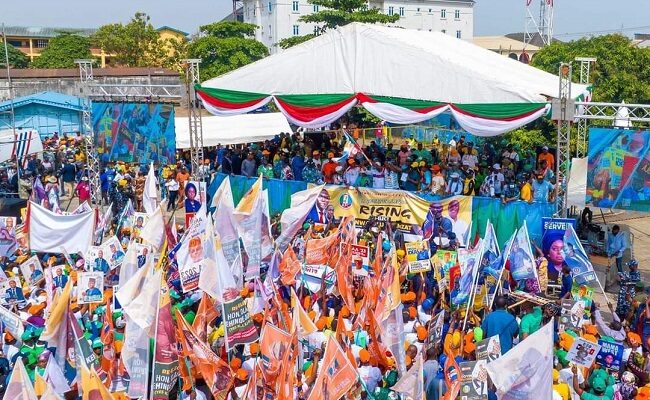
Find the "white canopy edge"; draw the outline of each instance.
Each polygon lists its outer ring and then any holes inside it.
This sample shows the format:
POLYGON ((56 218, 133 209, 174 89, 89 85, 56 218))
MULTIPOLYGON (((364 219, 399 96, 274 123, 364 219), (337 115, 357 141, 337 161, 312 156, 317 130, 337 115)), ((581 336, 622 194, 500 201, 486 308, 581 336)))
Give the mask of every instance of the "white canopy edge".
MULTIPOLYGON (((560 80, 557 76, 439 32, 428 32, 357 23, 352 23, 326 33, 313 39, 203 83, 204 87, 268 94, 295 94, 358 93, 460 104, 489 103, 539 103, 558 96, 560 80)), ((587 85, 572 84, 572 98, 587 93, 587 85)))
MULTIPOLYGON (((246 114, 223 117, 212 116, 208 117, 202 117, 203 141, 204 146, 229 145, 256 142, 269 140, 283 132, 291 133, 291 129, 287 120, 282 113, 260 113, 256 114, 246 114)), ((176 148, 181 149, 185 149, 190 148, 189 125, 188 117, 175 117, 176 143, 176 148)))

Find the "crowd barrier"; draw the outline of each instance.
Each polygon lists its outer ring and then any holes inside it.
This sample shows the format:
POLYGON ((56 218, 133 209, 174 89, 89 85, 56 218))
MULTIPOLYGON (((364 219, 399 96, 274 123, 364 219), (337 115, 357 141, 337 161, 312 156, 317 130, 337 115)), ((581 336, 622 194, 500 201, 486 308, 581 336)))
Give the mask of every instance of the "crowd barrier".
MULTIPOLYGON (((527 203, 520 200, 503 205, 500 199, 480 197, 472 197, 472 237, 477 233, 483 237, 487 221, 491 221, 494 226, 499 243, 503 245, 510 237, 516 228, 522 226, 526 221, 530 238, 533 242, 541 243, 542 235, 542 217, 552 217, 555 210, 554 203, 527 203)), ((263 188, 268 189, 271 215, 279 213, 290 207, 291 195, 296 192, 306 189, 308 184, 302 181, 288 181, 276 179, 264 179, 263 188)), ((229 176, 235 205, 255 182, 257 178, 248 178, 241 176, 229 176)), ((212 197, 226 175, 221 173, 217 173, 208 188, 208 195, 212 197)), ((418 195, 425 200, 432 201, 440 199, 440 196, 426 195, 418 195)))

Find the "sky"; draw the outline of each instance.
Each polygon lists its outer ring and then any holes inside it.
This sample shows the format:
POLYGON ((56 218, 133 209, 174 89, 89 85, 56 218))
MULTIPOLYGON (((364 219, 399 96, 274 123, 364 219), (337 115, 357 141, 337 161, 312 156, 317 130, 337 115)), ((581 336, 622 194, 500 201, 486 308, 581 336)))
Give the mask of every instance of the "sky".
MULTIPOLYGON (((151 16, 152 24, 157 27, 165 25, 171 26, 189 33, 195 33, 200 25, 218 21, 231 12, 233 3, 229 0, 112 0, 108 1, 88 0, 29 0, 27 10, 24 2, 13 0, 2 0, 2 12, 0 16, 0 22, 8 25, 62 27, 86 27, 91 28, 114 22, 127 22, 136 11, 143 11, 151 16)), ((569 40, 584 36, 620 31, 628 35, 635 33, 650 33, 650 7, 647 0, 620 0, 616 1, 596 0, 555 0, 555 36, 561 40, 569 40)), ((474 19, 475 36, 504 34, 523 31, 525 22, 525 0, 476 0, 474 19)), ((539 0, 532 0, 536 5, 539 0)))

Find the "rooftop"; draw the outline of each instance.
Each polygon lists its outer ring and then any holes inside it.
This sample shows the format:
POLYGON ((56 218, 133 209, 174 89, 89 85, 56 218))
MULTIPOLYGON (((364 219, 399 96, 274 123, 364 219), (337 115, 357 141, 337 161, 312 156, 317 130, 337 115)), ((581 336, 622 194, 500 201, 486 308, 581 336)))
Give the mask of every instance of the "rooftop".
POLYGON ((16 98, 12 101, 0 102, 0 111, 4 111, 9 110, 12 106, 12 102, 14 108, 23 106, 34 103, 39 104, 55 106, 69 109, 77 111, 81 111, 83 109, 80 98, 55 92, 46 91, 48 92, 42 92, 27 96, 16 98))
POLYGON ((57 36, 62 33, 73 33, 82 36, 90 36, 95 33, 98 29, 90 28, 79 28, 47 27, 36 27, 14 26, 5 26, 4 28, 7 36, 29 37, 36 38, 52 38, 57 36))
MULTIPOLYGON (((135 68, 121 67, 119 68, 94 68, 93 73, 94 77, 114 77, 137 76, 180 76, 178 72, 172 70, 161 68, 143 68, 139 67, 135 68)), ((12 79, 56 78, 79 78, 79 69, 75 68, 69 69, 11 69, 10 74, 12 79)), ((0 79, 7 79, 7 71, 3 68, 0 72, 0 79)))
POLYGON ((518 52, 526 50, 531 51, 538 51, 540 47, 533 45, 524 46, 524 42, 510 38, 506 36, 479 36, 473 38, 472 42, 480 47, 495 51, 501 50, 502 51, 513 51, 518 52))

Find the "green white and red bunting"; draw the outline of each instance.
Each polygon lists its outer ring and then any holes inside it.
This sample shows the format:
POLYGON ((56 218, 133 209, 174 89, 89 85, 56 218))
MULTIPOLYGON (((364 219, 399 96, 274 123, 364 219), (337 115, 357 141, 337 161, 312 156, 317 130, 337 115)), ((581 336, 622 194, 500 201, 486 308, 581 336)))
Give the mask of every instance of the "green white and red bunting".
POLYGON ((364 94, 315 94, 293 95, 267 95, 201 87, 197 85, 196 90, 206 109, 214 115, 223 116, 247 113, 265 105, 272 99, 291 124, 307 128, 317 128, 325 126, 335 121, 346 113, 350 108, 359 103, 371 113, 384 121, 397 124, 412 124, 428 120, 444 112, 450 112, 462 128, 472 134, 480 136, 492 136, 499 135, 525 125, 546 114, 550 108, 550 104, 546 103, 463 104, 452 104, 440 102, 408 99, 364 94))

